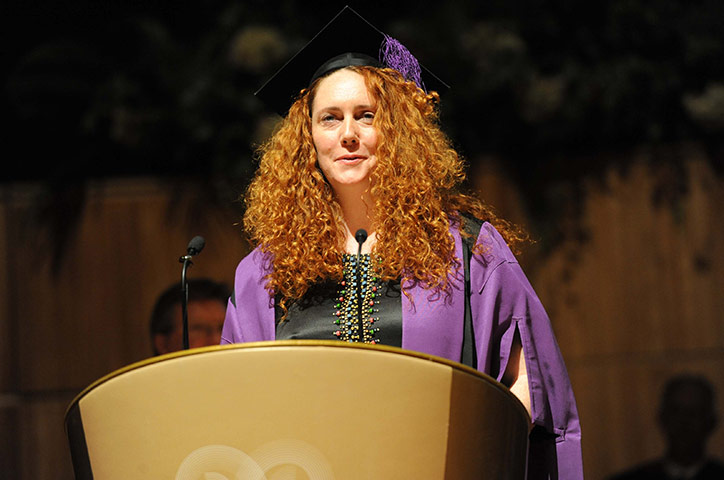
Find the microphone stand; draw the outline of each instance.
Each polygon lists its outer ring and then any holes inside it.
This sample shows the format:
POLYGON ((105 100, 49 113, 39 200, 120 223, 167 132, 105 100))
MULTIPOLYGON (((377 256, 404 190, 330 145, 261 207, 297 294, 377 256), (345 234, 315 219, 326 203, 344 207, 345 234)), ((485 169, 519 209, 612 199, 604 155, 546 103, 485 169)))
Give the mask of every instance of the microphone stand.
POLYGON ((189 337, 188 314, 188 295, 187 270, 193 263, 191 260, 191 255, 185 255, 178 260, 183 263, 181 280, 182 306, 183 341, 183 350, 189 350, 189 337))
POLYGON ((188 304, 188 294, 187 271, 188 268, 193 265, 191 258, 201 252, 205 245, 205 239, 200 236, 195 236, 189 243, 187 250, 187 254, 179 258, 179 262, 183 263, 182 270, 181 284, 182 302, 183 346, 183 350, 189 350, 188 304))
POLYGON ((364 325, 362 317, 362 311, 363 307, 362 303, 363 297, 362 299, 361 272, 361 251, 362 245, 366 240, 368 235, 365 229, 359 229, 355 234, 355 238, 358 243, 357 260, 356 270, 357 284, 358 313, 357 318, 360 338, 359 341, 364 343, 364 325))

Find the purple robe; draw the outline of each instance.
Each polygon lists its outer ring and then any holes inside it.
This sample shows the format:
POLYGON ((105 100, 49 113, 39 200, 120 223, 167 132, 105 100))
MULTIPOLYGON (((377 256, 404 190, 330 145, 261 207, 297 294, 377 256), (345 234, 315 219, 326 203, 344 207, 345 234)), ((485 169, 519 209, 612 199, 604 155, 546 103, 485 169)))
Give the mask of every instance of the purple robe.
MULTIPOLYGON (((531 437, 528 478, 583 479, 580 428, 575 400, 566 369, 546 312, 510 249, 492 225, 485 222, 476 241, 485 247, 482 255, 472 254, 470 264, 471 296, 470 300, 479 370, 500 381, 505 371, 516 331, 520 336, 527 369, 533 423, 540 427, 533 432, 543 432, 536 441, 531 437)), ((461 269, 452 279, 452 297, 431 297, 431 293, 420 286, 408 286, 413 302, 402 294, 402 348, 430 354, 460 362, 463 341, 464 303, 463 274, 461 269)), ((242 260, 236 271, 234 301, 229 302, 222 334, 222 344, 275 340, 275 314, 272 300, 264 287, 265 263, 263 255, 258 247, 242 260)), ((463 259, 461 235, 452 227, 457 259, 463 259)))

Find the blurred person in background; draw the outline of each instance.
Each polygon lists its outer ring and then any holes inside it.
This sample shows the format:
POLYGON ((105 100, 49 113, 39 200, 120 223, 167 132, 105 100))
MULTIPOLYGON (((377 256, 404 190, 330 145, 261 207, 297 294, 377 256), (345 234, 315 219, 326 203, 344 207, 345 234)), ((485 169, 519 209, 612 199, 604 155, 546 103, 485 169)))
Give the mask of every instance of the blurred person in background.
POLYGON ((710 382, 704 377, 685 374, 673 377, 667 382, 662 392, 658 416, 658 421, 666 442, 666 451, 662 458, 637 466, 630 470, 613 476, 610 480, 703 480, 724 479, 724 464, 714 458, 707 456, 706 445, 709 438, 716 428, 718 419, 715 409, 715 392, 710 382))
MULTIPOLYGON (((219 345, 220 341, 227 303, 230 296, 230 289, 226 285, 207 278, 188 280, 189 299, 188 304, 189 340, 189 348, 194 348, 215 345, 219 345)), ((170 286, 159 295, 153 310, 150 323, 150 334, 153 351, 155 355, 163 354, 183 349, 182 299, 181 282, 170 286)))

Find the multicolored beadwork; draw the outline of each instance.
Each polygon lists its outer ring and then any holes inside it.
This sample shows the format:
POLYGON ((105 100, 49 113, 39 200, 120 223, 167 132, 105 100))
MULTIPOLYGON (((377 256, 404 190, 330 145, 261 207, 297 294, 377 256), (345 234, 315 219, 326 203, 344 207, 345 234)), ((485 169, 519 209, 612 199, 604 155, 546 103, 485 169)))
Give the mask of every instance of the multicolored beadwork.
POLYGON ((375 323, 379 322, 379 310, 380 296, 382 284, 376 271, 370 266, 371 258, 369 254, 360 255, 360 280, 361 288, 358 290, 358 274, 357 255, 351 254, 343 255, 344 277, 337 292, 337 300, 335 304, 335 312, 333 313, 335 329, 331 335, 342 341, 375 344, 380 343, 379 338, 380 329, 375 323), (360 330, 360 311, 361 315, 361 333, 360 330))

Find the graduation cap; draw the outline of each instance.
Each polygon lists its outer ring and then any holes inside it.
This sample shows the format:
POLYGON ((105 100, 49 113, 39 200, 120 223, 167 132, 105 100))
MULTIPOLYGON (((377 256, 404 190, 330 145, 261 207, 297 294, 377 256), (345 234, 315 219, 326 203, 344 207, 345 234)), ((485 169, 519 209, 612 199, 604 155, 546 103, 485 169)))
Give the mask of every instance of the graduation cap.
POLYGON ((311 84, 314 80, 335 70, 354 65, 359 66, 388 67, 398 70, 406 79, 416 82, 420 88, 439 91, 450 87, 419 63, 409 51, 396 40, 379 30, 350 7, 346 5, 338 14, 264 84, 255 94, 277 113, 284 116, 300 91, 311 84))

